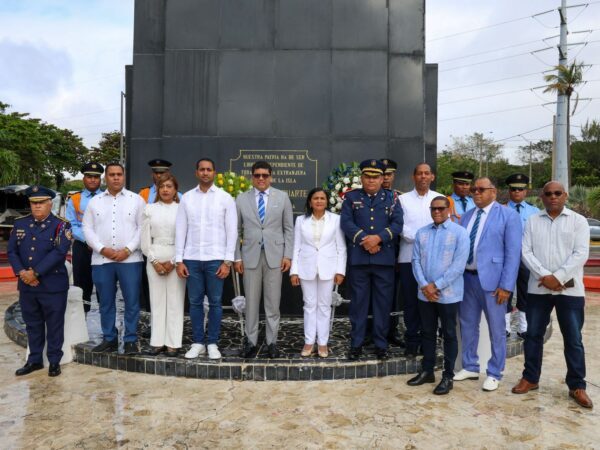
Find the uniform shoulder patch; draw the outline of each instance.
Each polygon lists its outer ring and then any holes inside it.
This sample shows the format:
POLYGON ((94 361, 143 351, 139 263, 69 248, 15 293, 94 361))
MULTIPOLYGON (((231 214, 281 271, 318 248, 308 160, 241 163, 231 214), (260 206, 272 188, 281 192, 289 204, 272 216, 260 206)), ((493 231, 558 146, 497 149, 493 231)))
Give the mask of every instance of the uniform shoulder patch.
POLYGON ((55 215, 55 217, 64 222, 69 223, 70 223, 67 219, 61 216, 57 215, 55 215))

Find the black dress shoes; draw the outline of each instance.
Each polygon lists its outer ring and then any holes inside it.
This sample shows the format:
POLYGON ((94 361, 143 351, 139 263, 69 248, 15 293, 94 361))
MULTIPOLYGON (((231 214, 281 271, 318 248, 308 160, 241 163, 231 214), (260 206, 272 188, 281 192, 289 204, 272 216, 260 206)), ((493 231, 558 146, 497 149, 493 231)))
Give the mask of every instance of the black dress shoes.
POLYGON ((278 348, 275 343, 273 343, 268 345, 268 357, 271 359, 279 358, 280 356, 280 352, 278 348))
POLYGON ((31 363, 27 362, 24 366, 16 370, 15 375, 17 376, 21 376, 26 375, 34 371, 39 370, 44 368, 43 364, 39 363, 31 363))
POLYGON ((131 355, 139 353, 137 342, 125 342, 124 345, 124 350, 123 354, 127 355, 131 355))
POLYGON ((55 377, 60 375, 61 373, 60 363, 50 363, 49 367, 48 376, 51 377, 55 377))
POLYGON ((153 347, 151 346, 150 348, 143 352, 147 355, 152 356, 156 356, 162 353, 165 351, 165 347, 153 347))
POLYGON ((99 345, 95 346, 92 350, 92 352, 108 352, 117 351, 118 349, 118 340, 110 341, 103 340, 99 345))
POLYGON ((257 355, 258 350, 256 346, 248 342, 248 343, 245 344, 245 346, 240 353, 240 357, 247 359, 255 358, 257 355))
POLYGON ((388 343, 392 345, 404 348, 405 347, 405 343, 403 339, 400 334, 396 332, 397 333, 390 334, 387 338, 388 343))
POLYGON ((407 381, 408 386, 419 386, 426 383, 434 383, 435 381, 435 375, 431 372, 421 372, 416 376, 407 381))
POLYGON ((347 357, 349 361, 358 361, 362 354, 362 347, 351 347, 347 357))
POLYGON ((389 359, 389 355, 387 349, 380 348, 376 348, 375 350, 375 354, 378 360, 387 360, 389 359))
POLYGON ((433 392, 436 395, 445 395, 449 393, 453 388, 453 383, 452 379, 443 377, 441 381, 436 387, 433 392))

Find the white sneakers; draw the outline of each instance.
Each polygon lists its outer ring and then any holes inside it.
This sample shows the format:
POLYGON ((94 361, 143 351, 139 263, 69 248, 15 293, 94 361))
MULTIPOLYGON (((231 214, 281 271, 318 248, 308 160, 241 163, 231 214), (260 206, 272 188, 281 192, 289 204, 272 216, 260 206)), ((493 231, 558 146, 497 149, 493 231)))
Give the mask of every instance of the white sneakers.
POLYGON ((484 382, 482 388, 485 391, 493 391, 497 389, 499 385, 499 381, 496 379, 490 376, 488 376, 484 382))
POLYGON ((203 344, 194 343, 191 346, 189 351, 185 355, 185 359, 193 359, 208 352, 208 359, 221 359, 221 354, 216 344, 209 344, 207 347, 203 344))
POLYGON ((462 369, 457 373, 456 373, 453 379, 454 381, 473 380, 478 380, 479 378, 479 373, 466 370, 467 369, 462 369))
POLYGON ((193 345, 192 343, 190 350, 185 354, 185 358, 188 359, 193 359, 199 357, 197 356, 204 355, 206 352, 206 348, 204 344, 202 344, 194 343, 193 345))
POLYGON ((210 344, 207 346, 208 354, 208 358, 211 359, 219 359, 221 358, 221 354, 216 344, 210 344))

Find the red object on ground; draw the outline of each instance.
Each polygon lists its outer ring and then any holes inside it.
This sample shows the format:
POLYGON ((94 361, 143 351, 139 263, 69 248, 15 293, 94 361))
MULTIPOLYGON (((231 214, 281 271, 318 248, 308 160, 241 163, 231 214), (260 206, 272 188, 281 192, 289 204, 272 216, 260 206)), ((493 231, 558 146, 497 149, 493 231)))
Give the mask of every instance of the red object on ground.
POLYGON ((4 267, 0 267, 0 282, 9 282, 16 281, 17 279, 14 274, 12 267, 8 266, 4 267))
POLYGON ((600 292, 600 276, 596 275, 584 275, 584 283, 585 289, 591 291, 596 292, 600 292))

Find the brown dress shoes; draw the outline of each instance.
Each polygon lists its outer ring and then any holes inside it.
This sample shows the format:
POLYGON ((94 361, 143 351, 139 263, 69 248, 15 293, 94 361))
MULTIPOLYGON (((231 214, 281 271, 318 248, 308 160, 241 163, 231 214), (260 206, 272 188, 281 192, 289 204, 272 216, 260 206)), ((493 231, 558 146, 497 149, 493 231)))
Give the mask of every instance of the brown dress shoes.
POLYGON ((521 378, 519 382, 512 388, 512 393, 517 394, 523 394, 527 393, 532 390, 536 390, 539 388, 539 384, 535 383, 531 383, 524 378, 521 378))
POLYGON ((585 389, 577 389, 573 390, 569 390, 569 396, 573 398, 576 403, 585 408, 593 408, 593 403, 587 394, 585 389))

